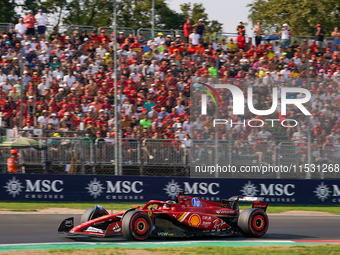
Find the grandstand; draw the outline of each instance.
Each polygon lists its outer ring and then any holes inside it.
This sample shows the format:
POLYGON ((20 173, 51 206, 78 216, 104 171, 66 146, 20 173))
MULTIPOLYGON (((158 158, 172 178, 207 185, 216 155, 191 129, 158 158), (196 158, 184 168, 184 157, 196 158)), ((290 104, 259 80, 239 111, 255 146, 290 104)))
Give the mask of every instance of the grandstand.
MULTIPOLYGON (((258 45, 240 32, 234 35, 230 33, 205 35, 196 46, 194 39, 188 42, 181 31, 159 30, 156 37, 151 36, 150 30, 119 29, 116 41, 109 29, 75 26, 63 30, 53 29, 43 38, 26 35, 19 39, 12 26, 8 25, 0 34, 0 113, 2 142, 6 139, 6 130, 17 129, 22 137, 32 137, 48 144, 48 150, 42 152, 29 149, 21 150, 21 159, 26 165, 26 172, 65 173, 66 166, 78 161, 77 166, 73 173, 139 174, 146 175, 189 175, 189 165, 204 162, 239 165, 244 164, 326 163, 339 162, 340 156, 340 53, 330 40, 324 48, 320 48, 312 38, 300 38, 282 46, 280 40, 264 41, 258 45), (266 119, 296 119, 300 123, 295 127, 288 128, 277 125, 260 127, 222 126, 214 128, 212 124, 213 116, 235 122, 260 118, 247 111, 244 116, 232 116, 232 98, 230 93, 220 91, 222 104, 215 108, 210 100, 209 115, 201 115, 199 83, 211 84, 233 84, 245 91, 251 85, 254 90, 254 106, 258 109, 268 109, 272 104, 271 92, 273 87, 299 87, 309 89, 313 99, 306 105, 312 114, 311 118, 303 115, 297 108, 289 108, 286 116, 277 111, 266 119), (113 169, 116 138, 121 137, 119 157, 124 171, 119 173, 113 169), (118 105, 114 104, 114 43, 118 47, 117 58, 118 105), (114 126, 115 118, 119 119, 119 133, 114 126), (114 107, 118 108, 119 116, 114 116, 114 107), (33 131, 41 129, 42 133, 33 131)), ((305 178, 306 174, 297 173, 284 176, 271 175, 267 177, 305 178)), ((0 152, 0 162, 5 162, 9 151, 3 148, 0 152)), ((333 177, 332 173, 324 177, 319 173, 314 178, 333 177)), ((290 94, 290 98, 297 98, 299 94, 290 94)), ((7 170, 2 163, 2 173, 7 170)))

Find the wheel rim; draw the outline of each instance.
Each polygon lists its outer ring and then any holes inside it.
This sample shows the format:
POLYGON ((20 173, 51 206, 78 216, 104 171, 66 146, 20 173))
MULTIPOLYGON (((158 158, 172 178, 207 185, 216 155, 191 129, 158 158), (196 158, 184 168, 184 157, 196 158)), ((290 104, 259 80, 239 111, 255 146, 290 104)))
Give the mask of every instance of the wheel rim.
POLYGON ((265 220, 263 216, 262 215, 259 215, 255 216, 252 222, 252 227, 253 225, 254 230, 258 231, 262 231, 265 227, 265 220))
POLYGON ((148 228, 148 222, 143 218, 141 217, 137 219, 134 224, 134 229, 136 234, 141 236, 145 234, 147 232, 148 228))

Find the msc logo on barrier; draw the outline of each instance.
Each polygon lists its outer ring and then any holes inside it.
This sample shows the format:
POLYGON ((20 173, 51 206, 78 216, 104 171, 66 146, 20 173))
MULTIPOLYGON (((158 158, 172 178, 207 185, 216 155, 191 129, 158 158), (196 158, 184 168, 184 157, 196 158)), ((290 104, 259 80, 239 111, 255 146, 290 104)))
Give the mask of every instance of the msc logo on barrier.
POLYGON ((22 193, 20 192, 25 192, 25 198, 41 198, 60 199, 64 198, 63 195, 59 195, 55 194, 63 191, 63 180, 37 180, 33 181, 29 179, 25 179, 25 187, 22 182, 14 177, 13 178, 8 180, 8 181, 4 187, 8 193, 10 195, 14 198, 22 193))
POLYGON ((329 196, 332 197, 331 203, 338 203, 340 202, 340 198, 333 198, 336 197, 340 197, 340 190, 338 185, 333 184, 331 189, 328 185, 324 184, 324 182, 321 182, 315 189, 314 194, 315 192, 315 196, 323 202, 328 199, 329 196))
POLYGON ((22 190, 24 187, 21 182, 14 177, 8 181, 4 187, 9 194, 10 195, 14 198, 18 195, 19 195, 22 190))
POLYGON ((257 190, 257 187, 249 181, 249 182, 244 185, 240 191, 241 191, 243 195, 248 196, 256 196, 256 195, 259 190, 257 190))
POLYGON ((102 193, 106 193, 106 199, 126 199, 128 195, 128 199, 143 199, 143 197, 141 196, 133 196, 133 195, 141 193, 143 190, 143 182, 141 181, 117 181, 113 183, 112 181, 106 181, 106 187, 96 178, 94 178, 93 181, 90 181, 85 188, 85 189, 89 190, 87 192, 96 199, 97 197, 101 196, 102 193))
POLYGON ((256 185, 248 181, 248 183, 245 183, 241 190, 242 194, 246 196, 257 196, 255 195, 265 196, 265 201, 268 202, 294 202, 295 200, 296 199, 292 196, 295 194, 295 185, 293 184, 283 184, 279 183, 275 184, 268 184, 268 185, 261 183, 260 186, 260 190, 258 190, 256 185))
POLYGON ((105 188, 103 186, 99 180, 98 182, 96 178, 94 178, 94 180, 90 182, 86 188, 84 189, 87 189, 91 196, 92 196, 96 199, 97 197, 101 195, 101 194, 105 188))
MULTIPOLYGON (((183 182, 184 190, 186 194, 191 195, 202 195, 201 199, 204 196, 205 199, 212 200, 218 200, 220 199, 214 196, 220 193, 219 187, 220 189, 220 184, 215 182, 211 183, 203 182, 197 182, 191 183, 187 182, 183 182)), ((173 178, 170 183, 169 181, 168 183, 163 190, 164 190, 167 195, 173 199, 177 196, 178 192, 182 190, 180 185, 173 178)))

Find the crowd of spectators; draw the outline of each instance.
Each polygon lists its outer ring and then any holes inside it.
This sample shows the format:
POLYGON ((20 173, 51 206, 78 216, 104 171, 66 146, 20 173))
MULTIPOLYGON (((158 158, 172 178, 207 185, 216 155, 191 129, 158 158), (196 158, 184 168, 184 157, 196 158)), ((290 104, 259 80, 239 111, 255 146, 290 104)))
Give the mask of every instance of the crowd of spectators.
MULTIPOLYGON (((197 138, 212 139, 215 132, 211 122, 211 116, 203 116, 196 112, 192 112, 196 117, 194 122, 190 122, 190 92, 198 81, 209 83, 213 86, 214 82, 235 84, 244 90, 249 86, 254 86, 255 107, 259 109, 268 109, 271 105, 271 87, 293 86, 308 88, 307 76, 311 77, 311 126, 312 140, 318 145, 340 143, 340 55, 339 46, 340 35, 336 27, 332 33, 333 42, 324 41, 325 32, 320 31, 321 24, 316 26, 315 40, 290 41, 291 32, 286 23, 278 34, 282 40, 269 41, 261 40, 263 33, 260 22, 254 29, 255 38, 246 37, 242 20, 237 27, 238 36, 226 38, 217 37, 212 40, 204 36, 205 30, 204 19, 192 25, 189 18, 184 26, 184 38, 180 35, 173 36, 160 33, 155 37, 146 38, 142 35, 129 34, 126 38, 121 30, 115 39, 113 34, 101 29, 100 34, 76 30, 69 34, 55 27, 51 33, 45 35, 47 19, 40 9, 38 18, 31 12, 12 29, 0 34, 0 112, 2 112, 2 130, 9 128, 22 128, 26 130, 40 128, 45 131, 41 136, 61 136, 64 132, 81 130, 84 124, 84 135, 93 140, 97 138, 110 139, 115 138, 114 117, 114 43, 117 47, 118 65, 117 73, 119 122, 123 137, 178 139, 197 138), (20 111, 21 91, 23 98, 23 112, 20 111), (23 75, 20 74, 21 57, 23 57, 23 75)), ((255 128, 237 126, 233 127, 228 126, 220 129, 219 139, 242 140, 254 142, 264 139, 268 141, 280 140, 269 127, 255 128)), ((299 122, 298 127, 284 129, 282 137, 300 144, 305 143, 308 132, 307 117, 302 116, 300 111, 291 107, 286 117, 276 113, 279 120, 296 117, 299 122)), ((242 120, 243 116, 232 116, 231 111, 231 96, 227 93, 221 93, 223 104, 219 108, 221 116, 229 120, 242 120)), ((244 118, 254 118, 248 113, 244 118)), ((323 28, 328 32, 329 28, 323 28)))

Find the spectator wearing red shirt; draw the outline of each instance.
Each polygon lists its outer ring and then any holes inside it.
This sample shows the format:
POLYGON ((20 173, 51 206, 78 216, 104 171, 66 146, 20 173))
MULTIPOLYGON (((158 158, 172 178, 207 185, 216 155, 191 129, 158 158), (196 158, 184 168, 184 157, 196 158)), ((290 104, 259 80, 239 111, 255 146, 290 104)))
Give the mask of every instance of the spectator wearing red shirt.
POLYGON ((201 55, 203 55, 205 51, 205 46, 204 48, 203 43, 199 43, 199 45, 195 47, 196 52, 197 52, 201 55))
POLYGON ((194 46, 193 46, 191 42, 190 42, 188 46, 187 47, 187 53, 193 55, 195 52, 196 51, 194 46))
POLYGON ((110 110, 112 105, 109 103, 109 98, 105 97, 104 99, 104 103, 102 105, 102 109, 106 110, 104 111, 109 111, 110 110))
POLYGON ((335 124, 332 129, 333 130, 335 130, 337 134, 340 134, 340 120, 336 120, 335 123, 335 124))
POLYGON ((65 113, 69 111, 68 106, 67 104, 63 104, 62 107, 63 108, 59 111, 57 116, 59 117, 57 118, 63 118, 65 114, 65 113))
POLYGON ((313 39, 312 44, 309 48, 311 49, 311 53, 314 53, 315 52, 315 48, 319 46, 317 44, 316 46, 316 41, 314 40, 313 39))
POLYGON ((91 123, 94 123, 95 121, 96 120, 92 117, 90 112, 88 112, 87 111, 86 116, 83 121, 86 126, 91 123))
POLYGON ((184 36, 186 39, 187 44, 189 41, 189 36, 191 33, 191 29, 192 27, 190 23, 191 23, 191 18, 187 18, 187 22, 183 25, 183 28, 184 36))
POLYGON ((239 34, 237 37, 237 40, 236 38, 238 48, 245 50, 246 46, 246 40, 244 35, 244 31, 242 29, 241 31, 240 29, 239 34))
POLYGON ((140 47, 142 46, 140 42, 139 44, 138 37, 134 37, 134 41, 131 45, 131 46, 133 49, 133 50, 137 52, 141 52, 142 48, 140 47))
POLYGON ((25 17, 23 21, 25 24, 27 28, 26 36, 27 35, 29 35, 30 40, 35 34, 35 28, 34 26, 37 22, 34 15, 32 10, 29 10, 27 15, 25 17))
POLYGON ((323 128, 321 122, 316 123, 318 124, 313 128, 313 134, 314 136, 318 136, 321 135, 321 134, 323 130, 323 128))
POLYGON ((97 37, 97 41, 100 43, 105 43, 103 41, 105 38, 105 42, 109 42, 109 37, 105 35, 105 30, 101 30, 100 32, 101 32, 100 36, 97 37))

